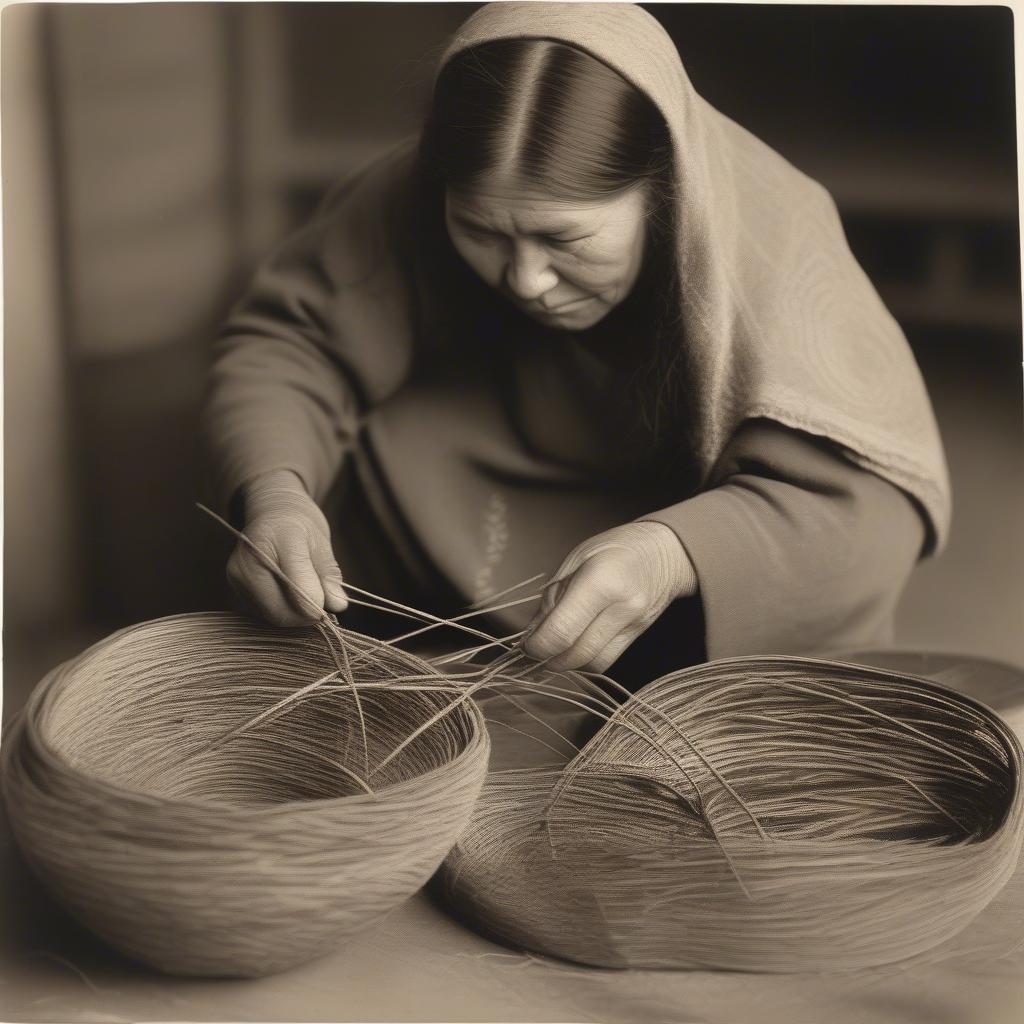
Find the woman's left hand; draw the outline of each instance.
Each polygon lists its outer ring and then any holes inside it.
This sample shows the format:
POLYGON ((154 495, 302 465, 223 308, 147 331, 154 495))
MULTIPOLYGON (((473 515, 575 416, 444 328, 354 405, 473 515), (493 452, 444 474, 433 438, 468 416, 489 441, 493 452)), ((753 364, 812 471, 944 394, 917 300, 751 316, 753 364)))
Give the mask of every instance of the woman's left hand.
POLYGON ((608 530, 585 541, 570 553, 546 590, 542 606, 522 644, 524 651, 535 659, 546 660, 553 669, 584 669, 603 673, 639 635, 648 629, 674 599, 697 593, 697 575, 681 542, 670 528, 658 522, 635 522, 608 530))

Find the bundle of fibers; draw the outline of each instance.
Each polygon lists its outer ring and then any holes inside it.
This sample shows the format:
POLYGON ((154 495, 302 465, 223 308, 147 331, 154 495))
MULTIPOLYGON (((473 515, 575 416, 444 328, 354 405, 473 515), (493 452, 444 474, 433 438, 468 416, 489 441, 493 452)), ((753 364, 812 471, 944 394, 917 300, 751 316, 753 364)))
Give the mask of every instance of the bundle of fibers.
POLYGON ((276 630, 230 614, 208 613, 165 618, 124 629, 54 671, 38 685, 3 746, 3 788, 14 832, 28 861, 59 901, 96 934, 126 954, 169 973, 250 977, 272 973, 326 953, 416 892, 433 873, 467 821, 486 774, 489 741, 479 708, 465 700, 401 747, 402 743, 452 703, 445 693, 387 689, 391 680, 438 678, 438 670, 406 652, 348 631, 336 630, 344 650, 330 648, 317 630, 276 630), (304 697, 253 723, 254 717, 297 693, 304 697))
POLYGON ((964 928, 996 895, 1014 872, 1024 835, 1020 745, 1009 727, 980 703, 921 678, 863 667, 799 658, 749 657, 710 663, 662 677, 622 704, 578 754, 557 764, 492 770, 467 829, 447 859, 439 886, 459 917, 505 944, 569 960, 606 967, 724 969, 776 972, 853 970, 901 961, 938 946, 964 928))

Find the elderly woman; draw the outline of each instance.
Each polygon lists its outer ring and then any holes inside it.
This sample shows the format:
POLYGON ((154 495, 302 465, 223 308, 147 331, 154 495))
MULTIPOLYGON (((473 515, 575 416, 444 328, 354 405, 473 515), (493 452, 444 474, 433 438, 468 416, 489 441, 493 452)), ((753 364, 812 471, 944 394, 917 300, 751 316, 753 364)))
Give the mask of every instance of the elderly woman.
MULTIPOLYGON (((557 666, 607 670, 631 685, 689 662, 738 654, 824 650, 885 641, 898 598, 916 561, 942 545, 950 517, 946 471, 932 411, 906 341, 851 255, 828 193, 695 94, 670 39, 651 15, 631 5, 500 3, 478 10, 457 33, 441 62, 423 134, 334 188, 315 218, 263 266, 218 343, 206 419, 222 503, 317 607, 346 612, 344 580, 443 613, 544 572, 554 579, 539 605, 519 605, 498 615, 501 630, 530 627, 523 648, 557 666)), ((300 624, 311 612, 243 546, 229 561, 229 579, 253 609, 278 625, 300 624)))

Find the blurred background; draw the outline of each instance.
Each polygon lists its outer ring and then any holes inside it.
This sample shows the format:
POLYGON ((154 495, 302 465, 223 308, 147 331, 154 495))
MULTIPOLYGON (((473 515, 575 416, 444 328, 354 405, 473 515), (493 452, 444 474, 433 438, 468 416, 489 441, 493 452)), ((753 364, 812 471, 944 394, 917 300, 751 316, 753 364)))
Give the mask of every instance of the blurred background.
MULTIPOLYGON (((433 67, 448 35, 477 5, 438 3, 154 4, 20 5, 2 11, 2 100, 5 417, 4 656, 8 715, 47 668, 120 625, 173 612, 224 606, 223 564, 231 544, 193 507, 202 479, 195 427, 211 340, 258 260, 311 209, 330 181, 419 124, 433 67)), ((899 645, 963 651, 1024 664, 1024 442, 1021 393, 1021 315, 1012 14, 1008 7, 777 6, 657 4, 649 8, 674 37, 698 91, 829 188, 837 199, 853 249, 907 333, 933 396, 953 475, 956 519, 947 553, 919 568, 899 611, 899 645)))

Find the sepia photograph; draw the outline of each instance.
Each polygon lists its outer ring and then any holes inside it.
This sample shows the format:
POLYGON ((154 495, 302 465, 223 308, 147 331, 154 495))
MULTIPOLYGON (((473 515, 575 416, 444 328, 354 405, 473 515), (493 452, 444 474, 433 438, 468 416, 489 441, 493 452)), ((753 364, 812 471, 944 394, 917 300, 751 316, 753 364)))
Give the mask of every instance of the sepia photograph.
POLYGON ((0 1020, 41 1024, 157 1022, 567 1024, 1017 1024, 1024 1019, 1024 397, 1014 7, 982 4, 499 2, 28 2, 0 7, 3 318, 3 730, 0 739, 0 1020))

